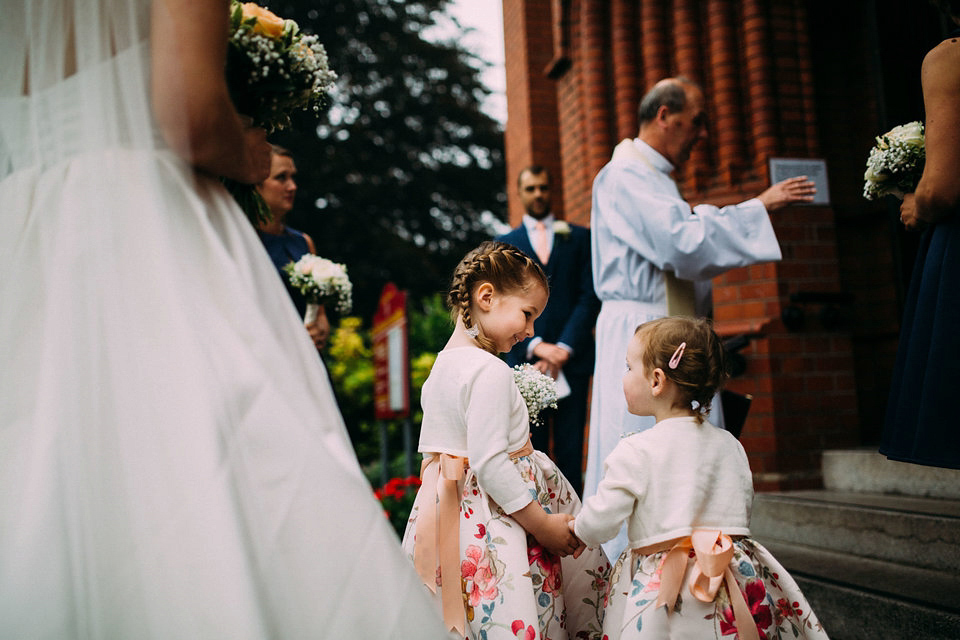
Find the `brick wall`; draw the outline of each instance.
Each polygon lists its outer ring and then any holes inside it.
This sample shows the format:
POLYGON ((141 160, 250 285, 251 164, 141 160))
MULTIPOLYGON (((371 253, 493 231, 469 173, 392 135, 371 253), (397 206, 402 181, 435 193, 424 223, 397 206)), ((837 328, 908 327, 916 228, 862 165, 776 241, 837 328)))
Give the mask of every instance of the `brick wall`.
POLYGON ((504 0, 505 22, 523 7, 533 8, 551 27, 526 31, 526 45, 540 51, 537 65, 511 54, 512 27, 507 27, 508 106, 530 86, 549 89, 554 102, 548 111, 527 113, 527 123, 554 123, 556 138, 535 134, 510 109, 507 127, 508 164, 513 149, 528 144, 526 155, 557 154, 563 182, 561 197, 566 218, 589 224, 591 182, 620 139, 637 135, 636 103, 645 91, 661 77, 684 74, 704 85, 711 137, 697 148, 677 182, 691 203, 731 204, 749 198, 767 187, 769 157, 826 158, 831 199, 830 206, 793 207, 772 214, 784 256, 781 262, 734 270, 714 280, 715 321, 721 334, 753 333, 757 336, 746 349, 747 373, 730 382, 730 388, 755 396, 743 437, 759 490, 817 486, 821 450, 877 442, 895 352, 903 288, 915 242, 896 228, 896 206, 861 199, 863 165, 875 134, 923 114, 915 113, 919 59, 931 44, 918 37, 936 31, 929 9, 904 13, 894 0, 844 3, 761 0, 504 0), (902 72, 895 86, 884 88, 883 77, 891 70, 902 72), (823 303, 823 294, 840 296, 835 303, 823 303), (892 123, 887 109, 900 105, 892 123))

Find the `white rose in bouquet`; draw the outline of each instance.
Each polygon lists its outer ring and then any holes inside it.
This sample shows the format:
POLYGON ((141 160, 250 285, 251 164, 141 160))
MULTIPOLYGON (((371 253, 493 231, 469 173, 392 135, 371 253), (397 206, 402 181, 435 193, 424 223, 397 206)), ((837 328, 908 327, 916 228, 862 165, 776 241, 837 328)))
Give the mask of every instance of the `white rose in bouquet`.
POLYGON ((348 314, 352 307, 352 285, 344 265, 310 254, 305 254, 296 262, 291 262, 284 267, 291 285, 299 290, 310 304, 319 305, 332 304, 340 314, 348 314))

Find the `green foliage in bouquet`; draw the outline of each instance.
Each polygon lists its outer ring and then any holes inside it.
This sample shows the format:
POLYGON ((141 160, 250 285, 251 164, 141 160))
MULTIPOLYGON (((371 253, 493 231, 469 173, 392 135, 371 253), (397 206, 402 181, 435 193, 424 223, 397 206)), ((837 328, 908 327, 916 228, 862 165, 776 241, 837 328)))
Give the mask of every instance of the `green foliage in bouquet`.
POLYGON ((221 182, 237 203, 250 221, 256 226, 261 223, 269 222, 272 218, 271 212, 259 192, 254 185, 245 184, 225 177, 221 177, 221 182))

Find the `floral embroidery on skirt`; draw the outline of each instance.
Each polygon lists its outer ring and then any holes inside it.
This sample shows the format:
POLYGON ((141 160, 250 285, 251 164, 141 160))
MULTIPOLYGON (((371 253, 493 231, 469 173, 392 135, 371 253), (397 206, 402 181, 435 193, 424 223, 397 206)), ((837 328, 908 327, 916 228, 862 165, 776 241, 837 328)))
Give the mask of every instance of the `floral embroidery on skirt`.
MULTIPOLYGON (((712 603, 701 602, 692 596, 686 587, 687 575, 683 580, 679 597, 673 611, 668 614, 665 606, 655 607, 659 593, 661 566, 666 551, 634 557, 629 549, 617 559, 610 578, 611 587, 604 622, 604 640, 671 639, 738 638, 733 611, 725 585, 721 587, 712 603)), ((772 640, 802 638, 826 640, 827 635, 794 580, 767 549, 750 537, 734 541, 735 550, 730 566, 737 583, 743 593, 761 640, 772 640)), ((690 565, 695 561, 691 552, 690 565)))

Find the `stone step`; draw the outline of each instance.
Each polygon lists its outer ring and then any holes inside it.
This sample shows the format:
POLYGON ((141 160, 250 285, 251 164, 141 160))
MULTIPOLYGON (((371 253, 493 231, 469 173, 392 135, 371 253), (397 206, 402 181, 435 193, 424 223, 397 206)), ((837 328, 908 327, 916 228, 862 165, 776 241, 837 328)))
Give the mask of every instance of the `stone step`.
POLYGON ((875 448, 832 450, 823 452, 822 465, 824 488, 835 491, 881 493, 960 500, 960 470, 939 468, 893 461, 878 453, 875 448))
POLYGON ((758 493, 755 497, 750 529, 758 540, 801 545, 853 556, 943 572, 960 573, 960 500, 952 500, 823 490, 770 493, 758 493))
POLYGON ((903 566, 867 561, 874 566, 858 566, 856 559, 815 550, 805 552, 811 556, 806 563, 797 563, 796 554, 772 544, 769 549, 791 573, 831 640, 957 640, 960 636, 960 614, 956 609, 956 584, 948 584, 942 594, 935 592, 947 578, 943 574, 917 582, 918 575, 904 576, 903 566), (908 591, 903 584, 895 595, 885 592, 886 586, 896 586, 898 579, 911 586, 912 592, 904 595, 900 591, 908 591), (859 584, 851 584, 846 581, 852 573, 859 584), (927 602, 926 596, 936 596, 937 602, 927 602), (953 597, 954 605, 947 605, 948 595, 953 597), (805 564, 812 565, 808 572, 803 568, 805 564))

